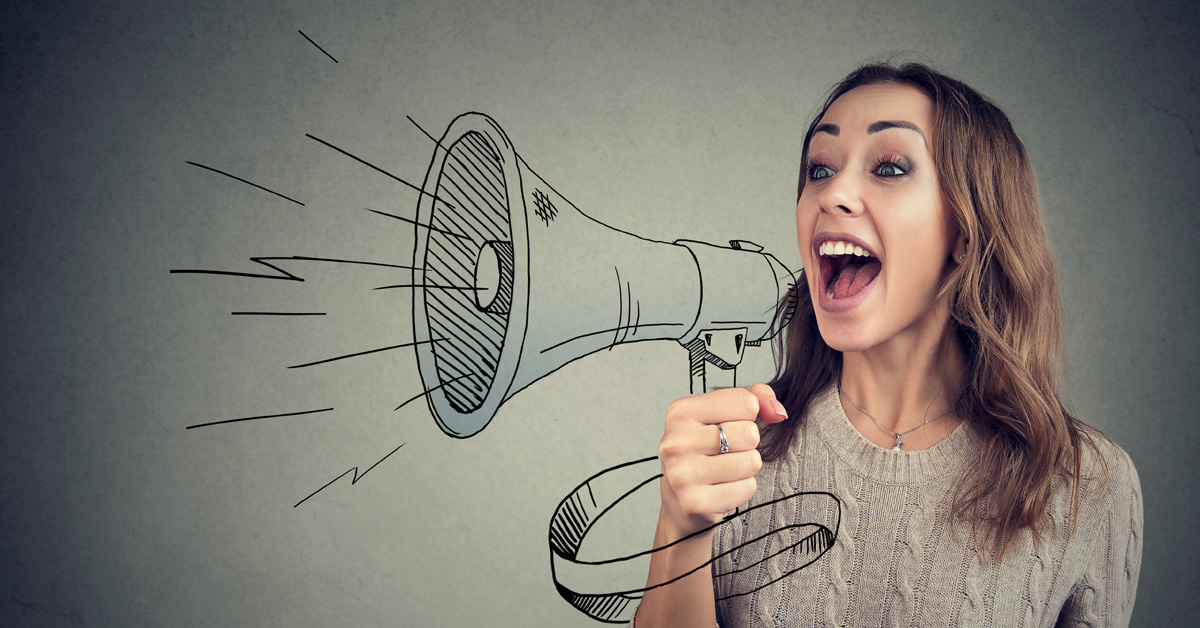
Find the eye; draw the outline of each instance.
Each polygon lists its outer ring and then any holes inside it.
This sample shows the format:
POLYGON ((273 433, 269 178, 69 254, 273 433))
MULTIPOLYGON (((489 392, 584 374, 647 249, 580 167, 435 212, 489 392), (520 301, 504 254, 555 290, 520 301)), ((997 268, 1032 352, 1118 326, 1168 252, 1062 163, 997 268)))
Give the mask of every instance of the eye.
POLYGON ((810 162, 807 167, 807 176, 809 180, 818 180, 827 178, 833 175, 833 171, 828 166, 815 162, 810 162))
POLYGON ((910 170, 909 162, 902 157, 896 156, 888 156, 878 160, 875 165, 874 172, 876 175, 884 178, 900 177, 906 175, 910 170))
POLYGON ((881 164, 876 170, 876 172, 879 176, 888 177, 894 177, 906 174, 906 172, 897 165, 889 163, 881 164))

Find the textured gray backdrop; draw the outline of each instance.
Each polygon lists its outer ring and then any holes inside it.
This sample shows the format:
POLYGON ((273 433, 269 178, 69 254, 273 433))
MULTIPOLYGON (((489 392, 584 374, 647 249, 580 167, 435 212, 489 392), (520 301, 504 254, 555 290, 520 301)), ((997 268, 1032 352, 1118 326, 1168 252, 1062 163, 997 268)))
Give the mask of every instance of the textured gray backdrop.
MULTIPOLYGON (((0 20, 0 269, 3 423, 0 433, 0 624, 13 626, 594 625, 558 599, 550 580, 545 528, 554 505, 580 481, 604 467, 654 453, 666 403, 687 392, 686 352, 674 343, 639 343, 577 361, 511 399, 486 431, 468 441, 445 438, 421 403, 391 409, 421 391, 411 350, 388 351, 295 371, 284 366, 406 342, 412 335, 407 294, 366 289, 398 279, 388 268, 313 264, 293 266, 306 283, 169 274, 174 267, 260 272, 251 255, 298 255, 407 263, 413 230, 360 208, 413 215, 413 191, 304 137, 311 132, 419 183, 433 146, 404 116, 439 134, 456 114, 477 109, 495 116, 529 164, 579 207, 609 224, 655 239, 754 240, 795 268, 792 209, 802 130, 828 86, 862 59, 907 50, 988 93, 1009 113, 1031 152, 1064 286, 1071 387, 1077 411, 1127 449, 1140 470, 1146 502, 1145 552, 1134 625, 1184 625, 1200 614, 1196 539, 1200 388, 1197 270, 1200 14, 1195 3, 897 2, 458 2, 8 2, 0 20), (334 412, 184 430, 188 424, 327 407, 334 412), (292 505, 353 466, 364 470, 401 443, 403 448, 352 486, 347 476, 300 506, 292 505), (305 202, 303 207, 184 162, 215 166, 305 202), (328 316, 291 319, 231 316, 232 310, 328 311, 328 316)), ((599 555, 649 543, 655 506, 651 498, 598 548, 599 555)), ((743 382, 770 374, 770 352, 758 351, 742 370, 743 382)), ((569 250, 538 251, 542 264, 565 265, 569 250)))

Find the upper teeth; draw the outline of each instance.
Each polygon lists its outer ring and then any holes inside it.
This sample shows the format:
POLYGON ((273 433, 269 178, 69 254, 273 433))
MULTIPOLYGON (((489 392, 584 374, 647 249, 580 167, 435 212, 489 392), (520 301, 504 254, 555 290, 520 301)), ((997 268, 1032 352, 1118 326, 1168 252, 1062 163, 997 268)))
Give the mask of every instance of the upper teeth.
POLYGON ((870 253, 861 247, 849 242, 839 241, 824 241, 819 246, 819 255, 825 256, 828 255, 840 255, 851 254, 864 257, 871 257, 870 253))

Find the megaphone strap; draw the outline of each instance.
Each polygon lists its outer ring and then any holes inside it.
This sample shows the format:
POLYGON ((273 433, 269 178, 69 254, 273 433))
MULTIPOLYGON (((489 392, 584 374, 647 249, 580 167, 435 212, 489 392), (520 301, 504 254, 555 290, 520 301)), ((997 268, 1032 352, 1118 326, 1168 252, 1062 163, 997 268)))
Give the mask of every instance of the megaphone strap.
POLYGON ((775 538, 781 540, 754 562, 738 563, 737 568, 727 573, 713 574, 717 578, 740 572, 787 553, 800 553, 802 557, 792 562, 793 567, 772 580, 759 584, 750 590, 734 592, 716 599, 721 600, 750 594, 776 582, 807 566, 822 556, 835 542, 840 525, 841 505, 836 496, 827 492, 800 492, 764 502, 734 513, 719 522, 666 545, 622 557, 595 561, 579 560, 579 551, 587 534, 597 521, 624 499, 662 476, 656 456, 614 466, 588 478, 559 503, 552 516, 549 528, 552 576, 559 594, 577 609, 596 620, 613 623, 629 622, 638 601, 646 591, 668 585, 712 564, 717 559, 775 538), (651 555, 696 536, 741 520, 761 508, 772 507, 797 500, 821 502, 815 505, 806 504, 805 512, 827 513, 828 521, 797 522, 771 529, 760 535, 747 539, 700 564, 663 582, 646 585, 645 580, 651 555), (785 541, 781 534, 791 530, 799 530, 808 534, 790 535, 785 541), (620 582, 621 586, 599 585, 592 582, 620 582))

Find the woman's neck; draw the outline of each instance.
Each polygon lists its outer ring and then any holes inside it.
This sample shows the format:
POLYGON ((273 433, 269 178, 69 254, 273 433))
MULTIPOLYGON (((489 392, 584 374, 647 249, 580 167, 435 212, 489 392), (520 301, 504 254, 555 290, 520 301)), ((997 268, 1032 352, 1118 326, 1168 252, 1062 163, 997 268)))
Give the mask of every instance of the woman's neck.
POLYGON ((921 424, 952 409, 960 386, 960 376, 967 362, 950 326, 946 324, 940 334, 898 334, 886 343, 861 352, 844 353, 840 382, 843 406, 853 425, 866 437, 879 446, 889 448, 895 445, 895 434, 918 428, 902 437, 905 449, 923 449, 932 446, 951 433, 962 420, 953 411, 926 425, 921 424))

